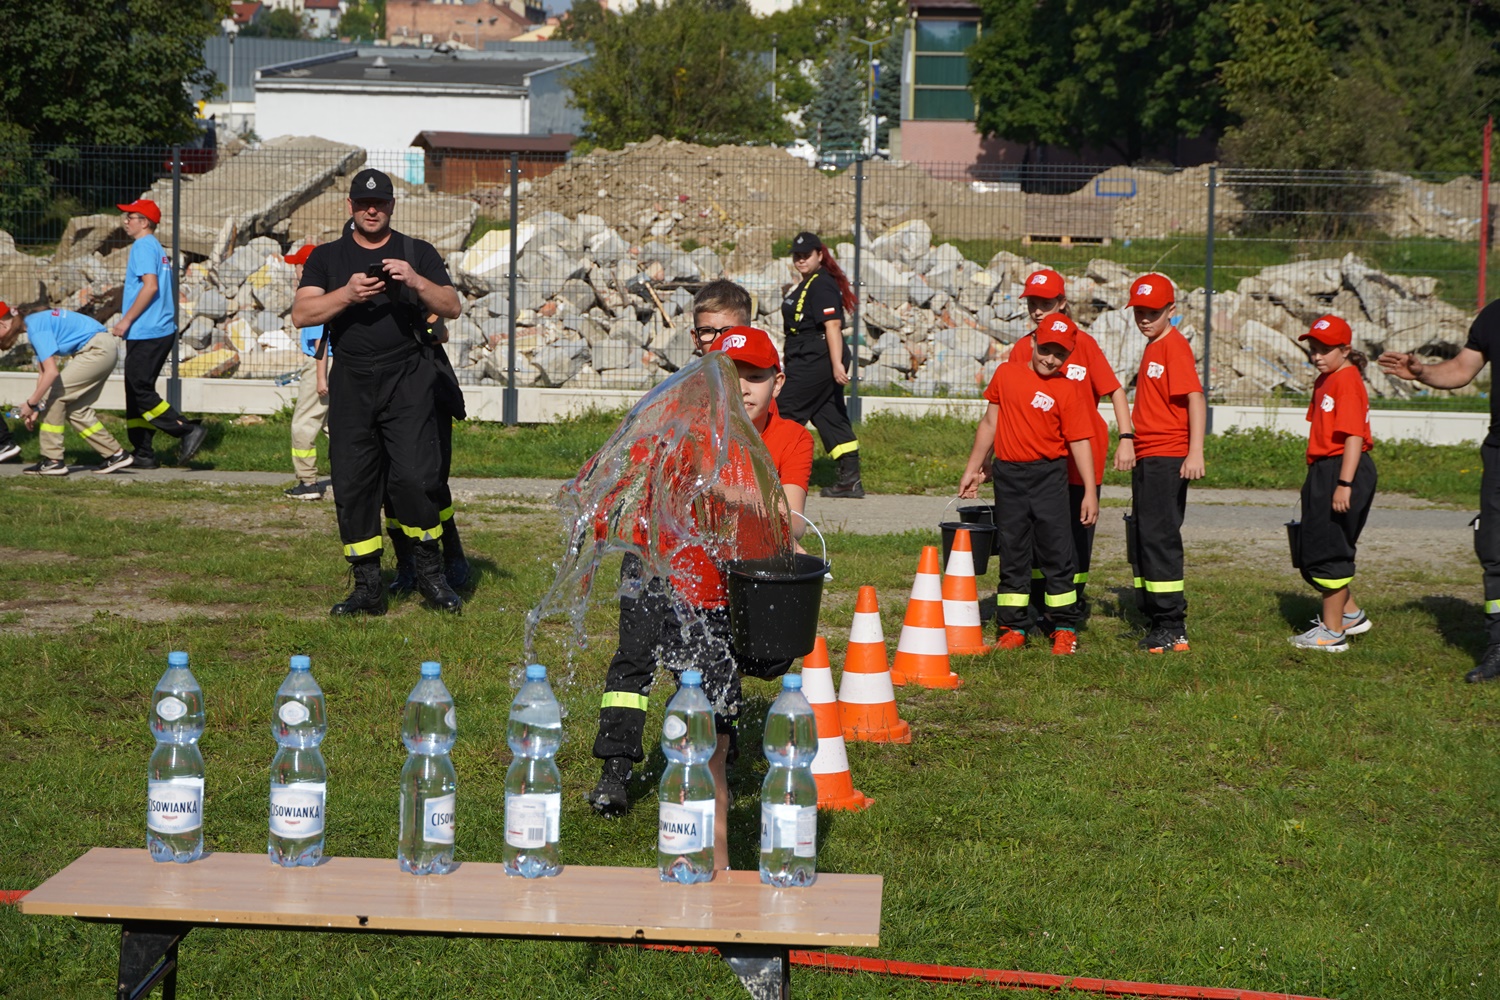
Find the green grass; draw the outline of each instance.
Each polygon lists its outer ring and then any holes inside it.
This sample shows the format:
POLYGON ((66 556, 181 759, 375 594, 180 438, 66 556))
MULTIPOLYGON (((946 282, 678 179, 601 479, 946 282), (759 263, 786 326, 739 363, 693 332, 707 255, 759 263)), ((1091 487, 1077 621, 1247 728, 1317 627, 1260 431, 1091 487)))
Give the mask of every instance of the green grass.
POLYGON ((480 214, 476 218, 473 226, 464 243, 464 249, 470 248, 489 232, 496 230, 508 231, 510 227, 510 218, 498 218, 480 214))
MULTIPOLYGON (((867 812, 820 817, 820 869, 884 875, 881 958, 1357 998, 1491 997, 1500 872, 1500 719, 1495 690, 1456 682, 1482 644, 1476 573, 1469 567, 1403 566, 1361 579, 1361 596, 1378 627, 1334 663, 1292 652, 1283 637, 1315 610, 1311 593, 1287 568, 1247 574, 1237 548, 1220 544, 1189 552, 1194 653, 1156 658, 1136 653, 1115 590, 1129 575, 1116 551, 1095 554, 1095 610, 1078 657, 1056 661, 1042 651, 954 661, 968 684, 956 693, 902 689, 900 707, 916 735, 911 746, 849 745, 856 785, 877 801, 867 812)), ((92 846, 140 847, 147 699, 170 649, 188 649, 208 700, 206 836, 213 851, 263 851, 269 707, 290 653, 308 652, 329 699, 330 853, 394 858, 399 706, 422 658, 439 658, 459 704, 460 859, 498 860, 508 673, 521 662, 521 616, 549 582, 557 541, 548 519, 481 502, 461 511, 480 582, 463 618, 438 617, 406 602, 378 621, 334 622, 323 613, 344 589, 331 514, 283 501, 274 488, 229 489, 20 480, 8 487, 0 585, 28 618, 75 598, 178 610, 152 621, 84 609, 30 634, 0 619, 0 656, 8 707, 0 716, 7 850, 0 855, 0 889, 30 889, 92 846)), ((185 995, 258 996, 737 996, 733 977, 713 958, 588 945, 199 930, 182 945, 185 995)), ((613 640, 614 614, 602 603, 587 616, 591 648, 566 653, 563 622, 549 624, 540 658, 576 675, 559 692, 569 711, 563 750, 565 864, 651 865, 655 801, 647 778, 633 785, 641 805, 616 823, 596 820, 581 799, 598 773, 589 755, 595 706, 613 640)), ((118 937, 112 928, 0 909, 0 982, 17 998, 93 997, 111 988, 118 937)), ((824 597, 822 624, 839 661, 858 583, 880 588, 886 635, 894 641, 919 548, 936 538, 918 534, 830 538, 837 572, 824 597)), ((801 997, 982 997, 993 991, 798 970, 801 997)), ((732 770, 731 861, 752 867, 762 760, 750 752, 732 770)), ((773 685, 750 680, 744 741, 755 745, 773 685)))

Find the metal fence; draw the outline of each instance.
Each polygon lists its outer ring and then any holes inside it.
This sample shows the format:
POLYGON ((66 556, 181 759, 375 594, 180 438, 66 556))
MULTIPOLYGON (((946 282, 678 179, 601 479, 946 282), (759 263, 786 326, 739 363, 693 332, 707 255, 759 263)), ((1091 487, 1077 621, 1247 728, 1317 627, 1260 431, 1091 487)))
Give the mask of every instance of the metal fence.
MULTIPOLYGON (((289 313, 296 277, 280 254, 342 231, 348 178, 366 162, 381 165, 398 179, 394 227, 437 245, 465 302, 446 347, 462 382, 494 385, 634 389, 649 387, 688 360, 693 292, 723 274, 754 295, 758 323, 781 338, 780 298, 795 281, 786 246, 799 230, 818 232, 859 285, 861 308, 851 322, 859 363, 857 393, 973 396, 1029 327, 1020 290, 1027 273, 1043 265, 1063 272, 1075 317, 1095 336, 1127 386, 1144 346, 1124 307, 1130 279, 1147 270, 1165 271, 1178 286, 1181 326, 1203 363, 1211 401, 1244 404, 1305 397, 1316 374, 1295 338, 1326 311, 1351 320, 1359 347, 1451 355, 1462 345, 1477 302, 1481 186, 1473 177, 1076 167, 975 168, 867 160, 827 172, 774 148, 702 147, 659 141, 577 157, 467 150, 372 150, 301 138, 236 150, 0 148, 0 222, 16 249, 0 246, 0 297, 19 309, 64 306, 110 320, 118 311, 127 247, 114 205, 146 194, 164 209, 158 238, 179 259, 180 373, 285 380, 301 367, 289 313)), ((1372 396, 1406 397, 1411 388, 1371 371, 1372 396)))

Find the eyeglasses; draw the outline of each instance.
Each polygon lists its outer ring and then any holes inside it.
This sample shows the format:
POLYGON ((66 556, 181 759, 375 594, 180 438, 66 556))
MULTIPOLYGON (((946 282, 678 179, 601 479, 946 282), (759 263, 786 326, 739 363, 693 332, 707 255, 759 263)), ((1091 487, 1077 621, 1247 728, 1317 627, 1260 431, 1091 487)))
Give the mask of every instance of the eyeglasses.
POLYGON ((717 328, 704 326, 695 328, 692 333, 700 340, 711 340, 735 328, 732 326, 717 328))

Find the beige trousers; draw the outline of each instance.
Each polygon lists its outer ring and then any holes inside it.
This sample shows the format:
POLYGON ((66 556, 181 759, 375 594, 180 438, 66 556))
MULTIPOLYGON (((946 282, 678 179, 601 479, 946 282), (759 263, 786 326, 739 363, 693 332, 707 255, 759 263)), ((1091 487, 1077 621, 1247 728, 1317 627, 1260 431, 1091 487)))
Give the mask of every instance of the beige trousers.
POLYGON ((43 458, 61 461, 64 456, 65 418, 91 447, 102 456, 108 457, 121 450, 119 443, 103 426, 93 408, 108 377, 114 370, 119 349, 119 340, 107 331, 101 331, 61 367, 60 375, 50 388, 38 426, 40 452, 43 458))
POLYGON ((306 356, 300 375, 299 394, 291 420, 291 456, 295 474, 301 483, 316 483, 318 479, 316 464, 316 440, 318 433, 325 428, 328 410, 327 399, 318 397, 316 381, 316 360, 306 356))

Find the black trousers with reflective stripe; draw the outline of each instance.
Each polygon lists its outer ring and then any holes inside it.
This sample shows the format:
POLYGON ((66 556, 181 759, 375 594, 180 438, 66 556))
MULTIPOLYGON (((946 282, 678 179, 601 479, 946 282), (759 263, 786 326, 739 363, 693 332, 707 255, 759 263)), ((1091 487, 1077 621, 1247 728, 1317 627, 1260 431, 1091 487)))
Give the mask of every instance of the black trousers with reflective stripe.
MULTIPOLYGON (((837 458, 858 450, 858 441, 847 412, 843 388, 834 380, 825 340, 823 350, 798 350, 798 343, 803 338, 815 337, 822 342, 825 335, 820 331, 800 333, 788 338, 784 368, 786 380, 776 402, 780 415, 800 425, 811 421, 818 432, 825 452, 831 457, 837 458)), ((847 345, 843 354, 846 370, 852 359, 847 345)))
POLYGON ((1333 512, 1332 501, 1342 463, 1342 456, 1320 458, 1309 466, 1301 492, 1301 576, 1320 593, 1331 593, 1341 589, 1354 577, 1357 542, 1368 517, 1377 485, 1376 469, 1369 455, 1363 454, 1354 475, 1350 509, 1344 513, 1333 512))
POLYGON ((1080 614, 1073 577, 1076 571, 1073 540, 1069 522, 1068 482, 1065 459, 1022 463, 994 461, 997 554, 999 558, 999 583, 997 589, 997 621, 1001 626, 1019 629, 1025 628, 1031 589, 1033 560, 1042 573, 1043 601, 1049 622, 1055 627, 1075 628, 1080 614))
POLYGON ((165 402, 157 391, 156 384, 176 337, 170 335, 151 339, 125 341, 124 386, 128 435, 134 454, 149 458, 154 457, 153 437, 157 429, 181 439, 190 431, 191 425, 181 414, 165 402))
POLYGON ((381 499, 389 496, 392 516, 405 526, 425 532, 432 538, 440 536, 439 515, 441 448, 434 409, 432 369, 416 355, 402 361, 377 368, 365 368, 344 359, 331 367, 328 424, 331 473, 341 537, 351 563, 379 557, 381 549, 381 499))
MULTIPOLYGON (((1081 614, 1083 605, 1096 525, 1081 524, 1081 506, 1086 491, 1083 485, 1069 482, 1068 487, 1070 533, 1072 538, 1075 566, 1075 590, 1081 614)), ((1039 562, 1034 555, 1032 569, 1031 607, 1040 619, 1048 617, 1048 612, 1045 602, 1046 589, 1039 562)))
POLYGON ((1485 444, 1481 449, 1483 468, 1481 484, 1479 520, 1475 528, 1475 550, 1482 567, 1487 629, 1490 644, 1500 643, 1500 445, 1485 444))
POLYGON ((1137 608, 1149 621, 1151 627, 1180 630, 1185 627, 1187 604, 1184 591, 1184 553, 1181 534, 1189 480, 1181 478, 1180 471, 1185 456, 1154 456, 1138 459, 1132 473, 1132 511, 1137 537, 1135 574, 1137 608))

